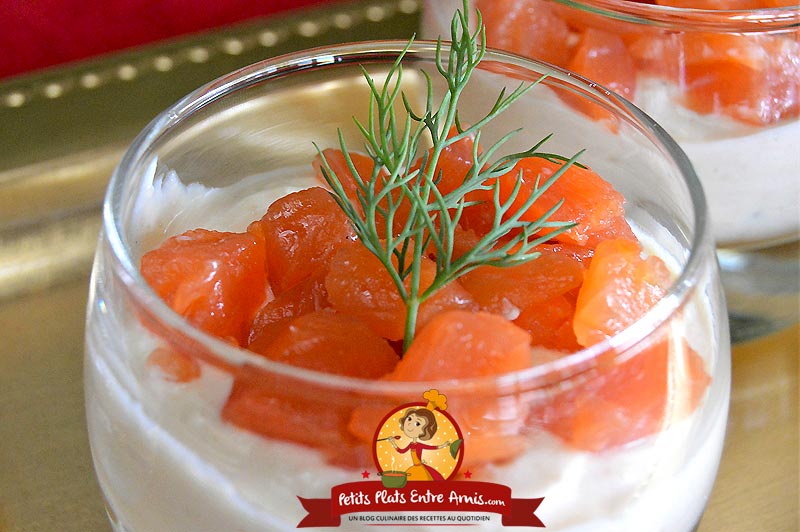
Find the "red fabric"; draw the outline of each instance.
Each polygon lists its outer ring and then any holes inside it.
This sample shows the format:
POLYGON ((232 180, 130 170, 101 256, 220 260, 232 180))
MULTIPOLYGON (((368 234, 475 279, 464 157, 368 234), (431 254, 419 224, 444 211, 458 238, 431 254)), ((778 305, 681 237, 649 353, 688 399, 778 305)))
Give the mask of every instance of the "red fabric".
POLYGON ((0 78, 7 77, 42 68, 180 35, 197 32, 279 12, 323 3, 323 0, 104 0, 97 2, 81 0, 0 0, 0 78))

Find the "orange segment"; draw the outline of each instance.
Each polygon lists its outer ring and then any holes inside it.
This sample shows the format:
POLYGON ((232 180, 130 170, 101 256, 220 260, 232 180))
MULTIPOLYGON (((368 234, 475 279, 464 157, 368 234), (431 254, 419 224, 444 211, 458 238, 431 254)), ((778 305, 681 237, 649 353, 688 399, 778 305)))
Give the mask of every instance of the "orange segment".
POLYGON ((242 346, 247 341, 250 323, 254 314, 266 297, 265 251, 262 241, 250 234, 220 232, 196 229, 168 239, 158 248, 147 253, 142 257, 141 268, 142 275, 159 296, 175 311, 195 326, 222 339, 232 338, 242 346))
POLYGON ((618 333, 641 317, 664 296, 671 282, 672 276, 663 262, 655 256, 643 258, 641 248, 637 242, 618 239, 601 242, 596 249, 578 296, 574 321, 574 329, 578 342, 584 346, 592 345, 618 333))
MULTIPOLYGON (((399 340, 403 338, 405 329, 406 308, 394 283, 384 265, 372 253, 359 243, 341 247, 331 261, 330 270, 325 280, 325 284, 331 304, 337 310, 359 318, 379 335, 390 340, 399 340)), ((434 315, 446 309, 469 308, 475 306, 471 296, 462 288, 458 282, 454 281, 443 287, 421 305, 417 325, 418 330, 434 315)), ((435 263, 423 257, 422 260, 420 285, 422 290, 430 286, 435 276, 435 263)))
POLYGON ((314 187, 281 197, 270 205, 265 215, 258 221, 252 223, 248 229, 252 233, 262 235, 266 245, 269 279, 274 291, 278 294, 290 288, 321 269, 326 265, 337 246, 343 242, 355 239, 355 234, 347 217, 328 192, 322 188, 314 187))
POLYGON ((678 343, 664 340, 644 350, 626 361, 598 370, 590 379, 571 390, 559 394, 546 404, 533 410, 529 419, 534 425, 544 427, 570 445, 581 450, 598 452, 622 445, 656 433, 685 418, 697 407, 710 381, 701 358, 682 338, 678 343))

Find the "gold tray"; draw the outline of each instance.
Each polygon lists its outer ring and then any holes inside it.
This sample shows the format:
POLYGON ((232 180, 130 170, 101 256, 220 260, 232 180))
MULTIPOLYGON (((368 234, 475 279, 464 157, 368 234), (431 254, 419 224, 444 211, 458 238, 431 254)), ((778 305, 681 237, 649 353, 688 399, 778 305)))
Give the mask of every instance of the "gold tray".
MULTIPOLYGON (((213 78, 247 64, 285 52, 335 42, 384 38, 407 38, 418 28, 421 0, 374 0, 365 2, 339 3, 177 40, 0 83, 0 259, 0 532, 106 532, 110 530, 93 472, 85 426, 82 387, 83 329, 89 270, 99 224, 99 210, 108 177, 126 145, 149 120, 180 97, 213 78)), ((733 390, 729 430, 719 476, 699 531, 798 531, 798 334, 797 326, 760 341, 735 347, 733 358, 733 390)))

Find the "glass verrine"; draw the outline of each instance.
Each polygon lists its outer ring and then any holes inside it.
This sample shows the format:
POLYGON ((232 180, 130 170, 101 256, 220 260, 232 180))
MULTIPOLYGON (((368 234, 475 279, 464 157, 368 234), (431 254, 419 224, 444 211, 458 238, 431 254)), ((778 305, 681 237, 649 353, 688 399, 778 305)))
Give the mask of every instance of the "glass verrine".
MULTIPOLYGON (((464 435, 458 480, 488 482, 509 487, 516 498, 545 498, 536 513, 550 530, 692 530, 699 520, 714 481, 722 449, 730 385, 730 351, 726 314, 702 191, 684 154, 653 121, 627 102, 569 73, 529 59, 489 52, 463 95, 462 121, 474 120, 492 104, 499 89, 549 76, 483 131, 484 142, 522 126, 518 141, 526 146, 553 132, 549 151, 570 154, 586 148, 585 161, 626 197, 625 214, 647 252, 661 258, 675 277, 665 297, 635 322, 611 338, 574 353, 556 357, 532 349, 530 367, 506 374, 454 379, 446 369, 427 382, 397 382, 332 375, 275 362, 197 330, 169 308, 145 282, 138 268, 142 255, 171 236, 196 227, 241 232, 279 196, 316 184, 311 168, 316 144, 335 148, 339 126, 354 147, 358 138, 350 120, 370 112, 362 67, 379 80, 405 48, 405 42, 377 42, 336 46, 291 54, 246 67, 199 89, 156 118, 131 145, 111 179, 92 279, 88 310, 85 376, 88 425, 95 467, 114 528, 131 532, 295 529, 307 513, 298 498, 326 499, 337 485, 375 478, 376 433, 384 416, 434 388, 447 395, 447 411, 464 435), (148 363, 153 354, 165 351, 198 366, 200 372, 184 382, 172 382, 148 363), (560 95, 592 102, 613 117, 614 127, 594 122, 561 102, 560 95), (364 431, 354 430, 356 418, 367 420, 364 431), (249 423, 231 412, 244 407, 249 423)), ((412 103, 424 97, 423 69, 434 72, 435 44, 418 41, 404 55, 403 89, 412 103)), ((491 510, 483 528, 502 526, 491 510)), ((362 527, 342 518, 342 529, 362 527)), ((445 89, 434 80, 436 95, 445 89)))
MULTIPOLYGON (((483 11, 489 45, 563 66, 621 94, 649 114, 676 140, 689 157, 706 192, 714 236, 717 241, 734 340, 753 338, 797 321, 800 307, 800 178, 800 61, 800 6, 784 2, 694 1, 667 0, 652 2, 625 0, 479 0, 470 3, 483 11)), ((448 13, 459 1, 428 2, 425 21, 431 36, 448 27, 448 13)))

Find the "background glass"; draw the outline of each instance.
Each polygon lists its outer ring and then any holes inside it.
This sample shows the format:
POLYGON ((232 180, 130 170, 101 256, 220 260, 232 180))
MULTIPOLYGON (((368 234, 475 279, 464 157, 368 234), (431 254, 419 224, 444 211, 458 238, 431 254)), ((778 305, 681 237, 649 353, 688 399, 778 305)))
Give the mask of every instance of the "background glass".
MULTIPOLYGON (((626 97, 654 118, 685 149, 706 191, 721 266, 734 341, 753 338, 797 321, 800 310, 800 125, 800 10, 798 6, 728 10, 678 8, 626 0, 494 0, 470 2, 485 12, 489 45, 557 64, 583 75, 626 97)), ((428 1, 423 24, 432 37, 449 27, 449 14, 460 1, 428 1)))

